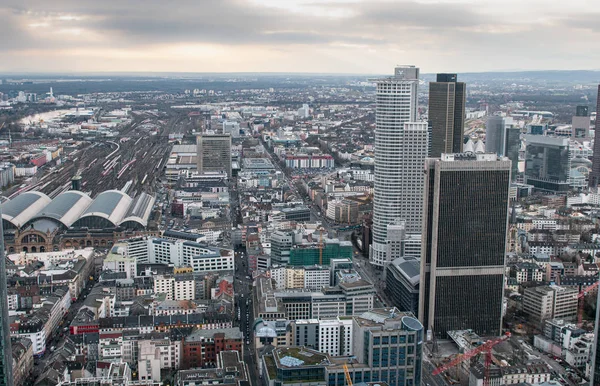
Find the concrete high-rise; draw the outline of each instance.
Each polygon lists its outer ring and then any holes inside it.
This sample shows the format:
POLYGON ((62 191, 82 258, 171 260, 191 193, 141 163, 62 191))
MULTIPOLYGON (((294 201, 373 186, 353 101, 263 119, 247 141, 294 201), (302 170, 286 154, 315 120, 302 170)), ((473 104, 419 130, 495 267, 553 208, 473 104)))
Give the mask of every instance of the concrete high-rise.
POLYGON ((463 144, 465 117, 465 109, 466 87, 465 83, 461 82, 457 82, 457 74, 437 74, 436 82, 430 82, 429 87, 429 106, 428 113, 431 130, 431 142, 430 157, 438 157, 443 153, 458 153, 462 152, 463 144))
POLYGON ((470 329, 483 336, 501 335, 503 294, 511 161, 492 153, 462 153, 458 154, 443 154, 440 159, 428 158, 425 163, 425 186, 424 225, 421 261, 419 319, 438 339, 447 338, 447 331, 470 329))
POLYGON ((596 111, 595 134, 595 139, 593 147, 593 159, 592 170, 589 176, 589 187, 596 188, 600 182, 600 139, 600 119, 600 84, 598 87, 597 107, 596 111))
MULTIPOLYGON (((0 386, 13 386, 13 359, 10 334, 8 308, 8 301, 6 296, 0 296, 0 386)), ((6 260, 4 253, 5 250, 2 224, 0 222, 0 288, 5 289, 7 288, 7 283, 6 260)))
POLYGON ((404 220, 406 236, 421 233, 422 221, 423 179, 422 166, 428 152, 428 131, 426 122, 415 122, 417 115, 417 94, 419 69, 413 66, 396 67, 394 76, 377 80, 377 98, 375 144, 375 166, 373 228, 373 240, 370 250, 370 260, 372 264, 382 267, 391 261, 388 251, 388 226, 397 224, 397 220, 404 220))
POLYGON ((214 172, 218 172, 225 171, 231 179, 232 168, 231 155, 231 134, 202 134, 197 136, 197 168, 199 173, 214 172))

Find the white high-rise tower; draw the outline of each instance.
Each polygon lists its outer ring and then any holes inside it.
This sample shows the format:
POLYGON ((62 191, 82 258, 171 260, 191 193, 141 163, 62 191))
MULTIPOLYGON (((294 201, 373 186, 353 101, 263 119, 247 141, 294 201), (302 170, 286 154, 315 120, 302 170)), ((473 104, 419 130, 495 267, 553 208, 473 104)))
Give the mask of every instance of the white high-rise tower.
POLYGON ((420 256, 420 247, 424 177, 423 172, 424 161, 428 152, 428 130, 426 122, 415 122, 417 118, 417 98, 419 69, 413 66, 398 66, 393 77, 376 80, 377 86, 377 100, 375 142, 375 176, 374 187, 373 240, 370 251, 370 260, 372 264, 383 267, 393 259, 402 255, 420 256), (390 250, 390 242, 398 245, 396 240, 388 240, 388 225, 391 230, 398 226, 399 221, 403 221, 406 240, 402 245, 403 251, 390 250))

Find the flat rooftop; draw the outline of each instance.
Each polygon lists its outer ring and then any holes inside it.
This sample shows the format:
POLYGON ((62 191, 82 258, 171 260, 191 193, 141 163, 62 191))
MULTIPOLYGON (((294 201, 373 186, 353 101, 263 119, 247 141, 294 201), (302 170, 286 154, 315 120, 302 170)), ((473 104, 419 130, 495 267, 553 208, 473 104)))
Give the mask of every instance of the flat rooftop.
POLYGON ((301 366, 312 366, 329 364, 329 356, 320 352, 303 347, 281 347, 283 348, 278 348, 273 351, 275 360, 278 366, 286 368, 301 366), (286 360, 285 357, 294 359, 292 361, 286 360), (297 366, 291 364, 299 363, 297 366), (285 364, 289 362, 290 366, 285 364))

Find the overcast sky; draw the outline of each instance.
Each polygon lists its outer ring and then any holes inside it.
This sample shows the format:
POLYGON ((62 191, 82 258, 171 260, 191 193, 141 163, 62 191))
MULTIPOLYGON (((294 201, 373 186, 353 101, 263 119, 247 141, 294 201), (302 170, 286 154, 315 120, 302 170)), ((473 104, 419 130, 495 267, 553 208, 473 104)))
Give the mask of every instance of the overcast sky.
POLYGON ((425 72, 447 71, 454 72, 503 70, 578 69, 600 69, 600 1, 596 0, 352 0, 0 0, 0 71, 25 72, 117 72, 125 71, 208 72, 310 72, 378 74, 391 73, 395 64, 415 64, 425 72))

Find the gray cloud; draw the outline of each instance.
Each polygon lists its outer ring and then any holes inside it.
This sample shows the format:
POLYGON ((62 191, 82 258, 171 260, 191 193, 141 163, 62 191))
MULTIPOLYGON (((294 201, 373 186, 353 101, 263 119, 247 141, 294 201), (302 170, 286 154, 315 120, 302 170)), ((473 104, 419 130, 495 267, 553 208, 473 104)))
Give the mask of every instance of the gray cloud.
POLYGON ((67 0, 50 2, 29 0, 19 2, 8 0, 7 6, 17 14, 34 16, 43 19, 67 14, 87 17, 81 21, 73 20, 61 23, 69 26, 91 29, 119 39, 116 44, 134 43, 138 44, 180 42, 192 42, 226 44, 308 44, 337 42, 353 44, 379 44, 397 41, 395 36, 379 35, 387 29, 412 28, 443 28, 466 27, 478 22, 483 18, 462 5, 429 5, 412 2, 369 2, 361 4, 337 4, 329 6, 338 8, 348 7, 359 14, 349 18, 331 19, 287 12, 280 9, 260 7, 237 0, 201 1, 181 0, 176 2, 155 0, 145 1, 140 0, 124 1, 104 0, 99 2, 86 0, 82 1, 67 0))
MULTIPOLYGON (((359 3, 326 3, 320 0, 304 6, 302 12, 267 7, 241 0, 20 0, 3 0, 0 5, 0 37, 0 53, 7 55, 18 50, 52 50, 56 48, 106 48, 136 50, 151 50, 151 46, 181 43, 207 43, 236 47, 252 45, 279 51, 288 46, 310 46, 310 50, 318 48, 353 46, 366 47, 384 52, 389 49, 404 50, 408 59, 431 58, 437 50, 443 50, 444 57, 456 66, 472 61, 479 61, 484 67, 487 61, 497 60, 494 66, 512 55, 542 55, 529 51, 541 43, 552 44, 554 53, 567 52, 571 46, 570 40, 584 32, 589 32, 581 38, 593 45, 595 37, 588 31, 599 32, 596 14, 581 15, 547 14, 545 10, 540 10, 530 19, 524 21, 495 14, 477 1, 460 3, 424 3, 413 0, 384 1, 378 0, 359 3), (100 37, 97 43, 71 36, 70 42, 58 38, 57 32, 65 29, 79 29, 92 32, 100 37), (323 15, 323 9, 333 12, 341 10, 351 11, 347 17, 327 17, 323 15), (50 27, 30 27, 27 23, 49 23, 50 27), (554 24, 542 21, 546 15, 554 24), (487 53, 485 57, 477 57, 482 51, 487 53)), ((339 58, 340 62, 348 62, 351 58, 339 58)), ((581 53, 580 60, 585 60, 581 53)))

